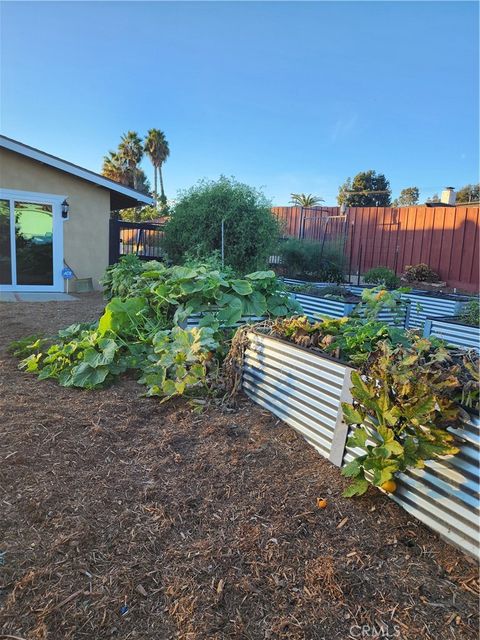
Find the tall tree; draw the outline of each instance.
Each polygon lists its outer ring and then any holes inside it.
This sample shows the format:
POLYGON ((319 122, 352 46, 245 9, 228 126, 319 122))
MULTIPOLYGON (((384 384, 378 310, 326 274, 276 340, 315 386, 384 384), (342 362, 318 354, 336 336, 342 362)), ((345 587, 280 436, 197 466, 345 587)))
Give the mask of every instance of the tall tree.
POLYGON ((102 173, 105 177, 125 185, 129 185, 129 181, 128 168, 123 157, 117 152, 109 151, 108 155, 104 156, 102 169, 102 173))
POLYGON ((418 204, 419 200, 419 191, 418 187, 409 187, 403 189, 400 193, 399 197, 393 201, 392 205, 397 207, 406 206, 413 206, 418 204))
POLYGON ((322 202, 325 202, 322 198, 311 194, 307 194, 301 193, 302 194, 291 193, 291 202, 296 205, 307 208, 308 207, 314 207, 318 205, 322 202))
POLYGON ((162 170, 162 166, 170 154, 169 145, 164 133, 158 129, 150 129, 147 134, 144 145, 144 149, 151 161, 154 168, 154 182, 155 200, 158 205, 157 173, 158 174, 160 181, 161 194, 160 201, 164 206, 167 200, 165 195, 162 170))
POLYGON ((128 131, 127 133, 122 135, 120 144, 119 145, 119 153, 125 160, 127 164, 129 172, 132 177, 133 187, 137 190, 138 178, 138 174, 137 172, 138 166, 143 156, 143 149, 142 140, 135 131, 128 131))
POLYGON ((353 179, 349 178, 339 188, 337 199, 339 205, 354 206, 358 207, 379 206, 385 207, 391 205, 391 191, 389 182, 383 174, 377 174, 373 169, 365 172, 359 172, 353 179))
POLYGON ((480 184, 470 184, 466 185, 457 191, 456 203, 462 204, 472 202, 478 202, 480 199, 480 184))

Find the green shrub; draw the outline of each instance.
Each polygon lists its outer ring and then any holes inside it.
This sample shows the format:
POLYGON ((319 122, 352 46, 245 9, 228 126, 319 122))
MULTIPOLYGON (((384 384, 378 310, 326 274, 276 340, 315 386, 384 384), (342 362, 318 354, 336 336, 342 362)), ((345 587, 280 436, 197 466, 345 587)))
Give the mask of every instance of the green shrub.
POLYGON ((317 288, 317 294, 321 296, 328 297, 332 297, 339 299, 350 298, 354 297, 352 293, 345 287, 332 285, 332 286, 317 288))
POLYGON ((466 324, 472 326, 480 327, 480 304, 478 300, 472 300, 464 307, 459 315, 460 319, 466 324))
POLYGON ((405 271, 403 278, 409 282, 422 282, 435 283, 440 281, 439 275, 431 269, 428 265, 424 263, 419 263, 421 264, 415 265, 406 266, 405 271))
POLYGON ((218 181, 201 181, 189 190, 182 192, 165 227, 165 236, 163 245, 172 261, 177 264, 182 263, 187 255, 201 260, 211 256, 212 252, 221 250, 221 224, 224 219, 224 233, 225 265, 232 267, 237 273, 242 274, 264 268, 270 255, 274 253, 280 234, 279 223, 271 211, 270 204, 261 192, 247 185, 222 176, 218 181))
POLYGON ((196 249, 185 252, 182 264, 187 267, 195 269, 199 267, 203 267, 210 271, 217 270, 230 277, 234 277, 236 274, 234 269, 228 265, 222 266, 221 254, 220 251, 215 251, 207 256, 201 256, 196 249))
POLYGON ((133 290, 134 284, 142 272, 157 269, 162 270, 166 268, 162 263, 155 261, 142 261, 134 254, 130 254, 121 257, 119 262, 107 267, 105 274, 101 281, 106 298, 109 299, 114 296, 125 297, 128 295, 136 295, 133 290))
POLYGON ((345 258, 342 249, 330 243, 326 243, 322 246, 320 242, 307 241, 294 238, 291 238, 281 243, 278 252, 282 260, 282 264, 290 276, 308 279, 316 279, 327 282, 342 282, 344 278, 344 274, 345 258))
POLYGON ((400 279, 396 275, 393 270, 389 269, 390 268, 380 266, 380 267, 373 268, 366 272, 364 276, 364 282, 368 284, 382 285, 388 288, 397 288, 400 283, 400 279))

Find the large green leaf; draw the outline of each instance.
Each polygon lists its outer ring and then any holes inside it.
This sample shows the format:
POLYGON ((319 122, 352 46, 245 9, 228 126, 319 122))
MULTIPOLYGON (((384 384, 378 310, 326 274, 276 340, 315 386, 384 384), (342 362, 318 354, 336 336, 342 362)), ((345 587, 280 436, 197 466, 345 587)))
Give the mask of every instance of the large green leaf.
POLYGON ((257 281, 264 280, 274 280, 276 277, 275 271, 269 270, 267 271, 259 271, 250 273, 245 276, 246 279, 251 280, 257 281))
POLYGON ((267 298, 267 310, 271 315, 280 317, 288 314, 290 309, 289 308, 289 300, 288 296, 284 295, 272 295, 267 298))
POLYGON ((125 333, 130 333, 139 322, 138 315, 146 306, 146 298, 129 298, 125 300, 118 298, 113 298, 106 307, 104 313, 100 319, 99 324, 99 334, 103 336, 108 332, 112 332, 120 334, 125 333))
POLYGON ((232 296, 228 306, 220 310, 217 315, 217 318, 221 325, 228 326, 233 326, 241 319, 243 311, 243 306, 242 301, 238 298, 232 296))
POLYGON ((350 497, 363 495, 368 489, 369 485, 368 481, 364 478, 358 478, 345 489, 342 495, 345 497, 350 497))
POLYGON ((261 317, 265 315, 267 310, 267 302, 264 294, 258 291, 253 291, 251 294, 242 298, 243 308, 243 315, 248 316, 261 317))
POLYGON ((392 455, 399 456, 403 455, 404 449, 402 445, 396 440, 394 440, 384 444, 384 448, 386 448, 392 455))
POLYGON ((352 371, 351 375, 351 379, 353 386, 352 392, 357 400, 365 402, 369 405, 372 398, 372 393, 368 387, 362 379, 360 375, 357 371, 352 371))
POLYGON ((184 282, 180 284, 180 291, 186 295, 202 291, 205 287, 205 281, 202 279, 198 279, 196 280, 184 282))
POLYGON ((89 364, 92 368, 112 363, 119 348, 119 345, 112 339, 103 339, 98 341, 98 345, 101 350, 99 353, 95 348, 91 347, 85 350, 83 358, 84 362, 89 364))
POLYGON ((243 280, 238 279, 230 281, 230 285, 234 291, 240 295, 245 296, 253 292, 253 288, 250 282, 243 280))
POLYGON ((103 384, 109 374, 109 370, 108 366, 91 367, 88 363, 83 362, 72 368, 70 375, 64 382, 64 386, 71 386, 92 389, 103 384))
POLYGON ((348 439, 348 445, 351 446, 365 447, 368 436, 367 432, 362 428, 356 428, 352 434, 348 439))
POLYGON ((343 415, 344 421, 348 424, 361 424, 363 419, 361 413, 357 410, 350 404, 342 402, 343 415))
POLYGON ((362 467, 364 456, 362 456, 362 459, 358 458, 355 458, 342 468, 341 474, 348 477, 354 477, 360 474, 362 467))

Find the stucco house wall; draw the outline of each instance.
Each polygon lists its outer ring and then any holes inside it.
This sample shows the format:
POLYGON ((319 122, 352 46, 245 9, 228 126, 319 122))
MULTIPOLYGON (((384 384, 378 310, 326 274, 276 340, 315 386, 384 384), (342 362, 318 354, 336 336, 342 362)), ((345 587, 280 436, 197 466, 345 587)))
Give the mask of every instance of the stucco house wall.
POLYGON ((70 206, 68 220, 63 221, 64 260, 74 272, 77 278, 92 277, 95 288, 100 288, 99 282, 108 264, 109 236, 110 194, 108 190, 19 154, 5 149, 0 149, 0 188, 61 195, 66 197, 70 206))

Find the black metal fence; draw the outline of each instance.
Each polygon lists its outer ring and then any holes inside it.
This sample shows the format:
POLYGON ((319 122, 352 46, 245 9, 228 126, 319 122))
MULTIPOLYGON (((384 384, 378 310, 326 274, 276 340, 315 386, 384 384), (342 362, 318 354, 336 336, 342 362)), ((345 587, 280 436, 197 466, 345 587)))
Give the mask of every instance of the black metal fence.
POLYGON ((109 265, 118 262, 119 258, 125 255, 133 254, 138 256, 141 260, 157 260, 162 258, 163 254, 161 243, 164 235, 164 229, 163 225, 151 223, 139 222, 130 222, 118 219, 110 219, 109 247, 109 265))

